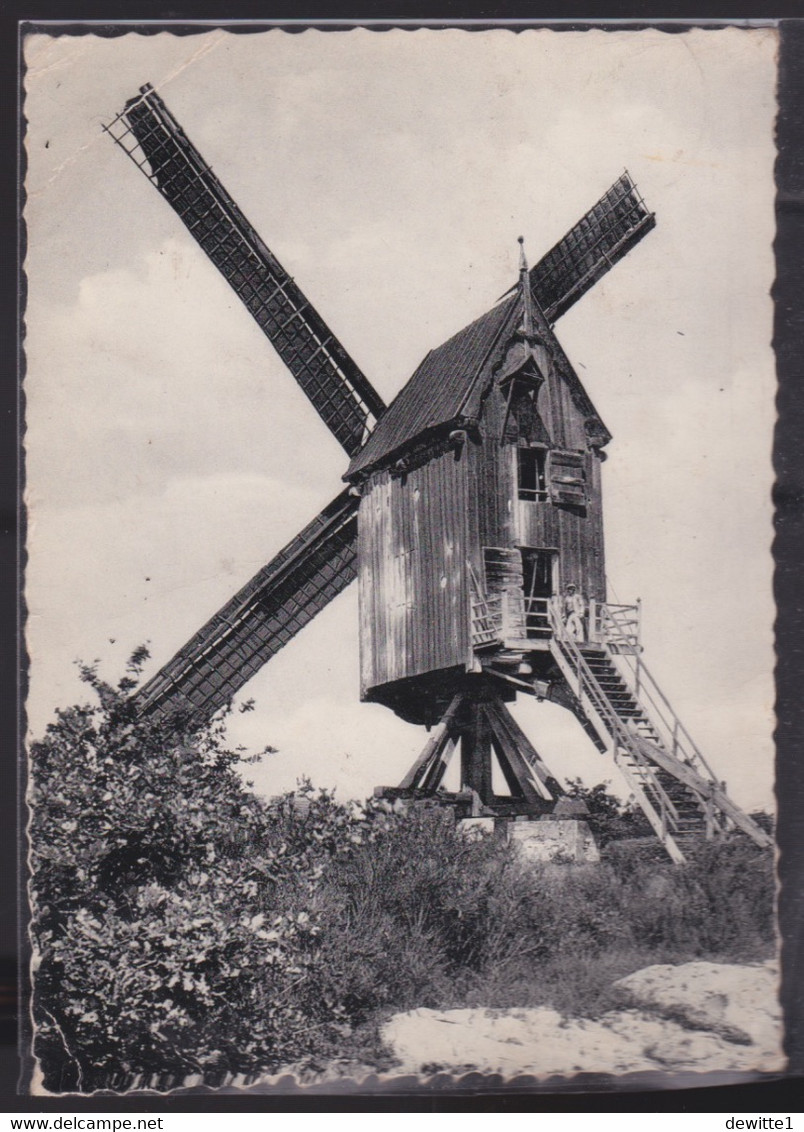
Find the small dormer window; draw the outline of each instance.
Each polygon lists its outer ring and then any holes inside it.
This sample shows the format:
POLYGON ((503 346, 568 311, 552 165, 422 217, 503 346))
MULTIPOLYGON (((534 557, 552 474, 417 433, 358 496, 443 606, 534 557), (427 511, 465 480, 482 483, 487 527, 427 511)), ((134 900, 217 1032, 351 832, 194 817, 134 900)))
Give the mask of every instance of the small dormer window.
POLYGON ((518 496, 520 500, 533 502, 547 500, 546 477, 545 473, 546 463, 546 449, 542 447, 519 447, 517 451, 518 457, 518 496))

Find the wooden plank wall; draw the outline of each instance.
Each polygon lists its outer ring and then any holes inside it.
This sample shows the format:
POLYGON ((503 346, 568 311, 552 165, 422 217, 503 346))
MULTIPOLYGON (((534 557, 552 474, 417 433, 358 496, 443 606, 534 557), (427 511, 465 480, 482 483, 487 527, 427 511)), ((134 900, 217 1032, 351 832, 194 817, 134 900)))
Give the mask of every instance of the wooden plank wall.
POLYGON ((552 539, 552 542, 530 541, 529 545, 559 547, 559 584, 562 589, 570 581, 574 582, 588 599, 605 600, 605 568, 600 466, 601 454, 589 446, 583 414, 576 404, 567 384, 553 366, 539 394, 538 408, 550 434, 554 447, 586 452, 585 467, 589 502, 584 512, 576 508, 539 503, 520 502, 520 519, 523 539, 552 539))
POLYGON ((601 491, 600 454, 588 445, 583 416, 575 404, 567 386, 557 373, 553 371, 538 394, 537 409, 555 448, 584 451, 589 503, 585 510, 543 502, 519 501, 517 489, 516 443, 512 434, 511 442, 499 443, 505 409, 504 397, 495 388, 487 398, 482 424, 483 443, 477 454, 479 495, 478 501, 480 546, 527 546, 537 549, 557 549, 559 553, 559 585, 562 589, 570 580, 576 583, 587 598, 605 601, 605 569, 601 491))
POLYGON ((467 547, 468 461, 463 453, 448 452, 401 476, 380 470, 369 479, 360 502, 359 527, 359 572, 361 633, 361 693, 364 697, 369 690, 394 681, 471 662, 470 607, 466 567, 467 547))
POLYGON ((588 493, 588 503, 585 511, 565 506, 557 506, 547 502, 518 501, 520 545, 546 549, 554 547, 559 550, 559 585, 562 592, 568 582, 573 581, 588 599, 599 601, 605 600, 605 568, 600 480, 600 456, 591 450, 585 458, 585 465, 588 493))
POLYGON ((482 547, 512 547, 518 544, 516 529, 517 477, 515 444, 500 444, 500 437, 505 411, 505 400, 495 387, 487 397, 481 427, 482 445, 474 449, 473 456, 478 466, 476 472, 478 496, 479 542, 478 551, 479 565, 482 570, 482 547))
POLYGON ((537 408, 547 428, 555 448, 584 450, 588 445, 583 416, 577 407, 567 384, 560 376, 555 367, 551 367, 551 371, 548 375, 538 395, 537 408))

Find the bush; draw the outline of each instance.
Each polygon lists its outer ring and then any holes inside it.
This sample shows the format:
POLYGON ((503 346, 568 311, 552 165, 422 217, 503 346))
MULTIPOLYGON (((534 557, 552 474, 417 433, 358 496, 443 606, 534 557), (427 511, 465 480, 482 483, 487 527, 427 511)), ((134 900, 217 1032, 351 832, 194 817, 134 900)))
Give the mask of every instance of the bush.
POLYGON ((366 835, 361 849, 331 866, 317 896, 327 960, 324 965, 328 993, 343 1000, 357 1022, 379 1007, 437 1006, 454 997, 465 978, 486 971, 491 964, 503 962, 520 945, 519 930, 524 924, 518 889, 521 867, 506 845, 488 836, 472 841, 457 834, 453 814, 442 809, 416 806, 399 815, 372 804, 365 811, 366 835))
POLYGON ((266 803, 251 794, 238 773, 239 755, 224 748, 222 721, 190 736, 186 721, 138 719, 128 698, 145 657, 140 649, 117 687, 106 685, 90 667, 82 675, 99 702, 63 710, 30 755, 35 1047, 49 1090, 130 1087, 136 1078, 201 1076, 212 1084, 233 1073, 257 1074, 304 1060, 318 1064, 337 1053, 363 1054, 360 1037, 385 1013, 419 1007, 549 1005, 568 1013, 594 1013, 614 1005, 611 982, 644 965, 700 958, 756 960, 773 953, 773 858, 738 834, 700 847, 683 867, 662 859, 648 843, 622 839, 640 828, 637 819, 601 786, 575 795, 584 797, 609 840, 601 865, 528 864, 500 837, 461 837, 450 811, 420 804, 399 813, 380 801, 349 807, 310 785, 266 803))
POLYGON ((31 858, 32 936, 36 969, 34 994, 35 1044, 47 1088, 54 1090, 106 1088, 116 1075, 130 1081, 136 1075, 249 1072, 286 1063, 338 1039, 344 1011, 317 995, 318 926, 307 908, 325 862, 351 846, 356 823, 325 794, 313 800, 304 821, 289 798, 268 807, 245 788, 236 769, 241 756, 223 748, 220 723, 188 738, 184 721, 138 719, 128 698, 145 655, 141 649, 131 660, 128 674, 115 689, 101 681, 91 667, 81 673, 100 703, 63 710, 31 752, 31 858))
POLYGON ((589 812, 589 823, 597 843, 601 849, 605 849, 608 845, 625 839, 644 838, 653 838, 653 832, 649 822, 640 808, 633 802, 624 803, 608 790, 608 783, 600 783, 592 787, 586 787, 579 778, 568 782, 567 796, 585 803, 589 812))

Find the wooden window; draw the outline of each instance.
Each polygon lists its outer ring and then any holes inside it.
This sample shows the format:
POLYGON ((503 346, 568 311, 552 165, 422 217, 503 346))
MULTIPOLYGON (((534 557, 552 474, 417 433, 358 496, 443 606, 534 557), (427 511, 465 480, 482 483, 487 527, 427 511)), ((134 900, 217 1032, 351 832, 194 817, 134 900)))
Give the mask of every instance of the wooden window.
POLYGON ((547 468, 547 481, 550 500, 554 503, 582 507, 587 506, 587 486, 585 464, 585 454, 579 451, 550 450, 547 468))
POLYGON ((547 493, 545 472, 546 458, 546 449, 541 447, 521 447, 517 449, 518 455, 518 496, 520 500, 531 501, 543 501, 547 499, 547 493))

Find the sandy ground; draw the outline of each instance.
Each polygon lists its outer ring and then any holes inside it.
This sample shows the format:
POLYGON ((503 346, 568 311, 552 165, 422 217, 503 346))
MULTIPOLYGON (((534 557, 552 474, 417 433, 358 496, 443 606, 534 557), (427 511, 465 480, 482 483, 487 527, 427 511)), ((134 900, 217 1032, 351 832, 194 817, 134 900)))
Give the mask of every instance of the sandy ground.
POLYGON ((678 966, 658 965, 638 971, 615 984, 622 991, 625 1008, 607 1013, 597 1020, 568 1019, 548 1007, 510 1010, 473 1009, 439 1010, 421 1009, 393 1016, 384 1027, 382 1036, 398 1061, 398 1072, 425 1075, 437 1072, 469 1072, 498 1073, 507 1078, 523 1074, 539 1076, 583 1072, 618 1074, 655 1070, 705 1072, 720 1071, 771 1072, 783 1069, 781 1017, 777 999, 778 972, 773 965, 747 966, 695 962, 678 966))

